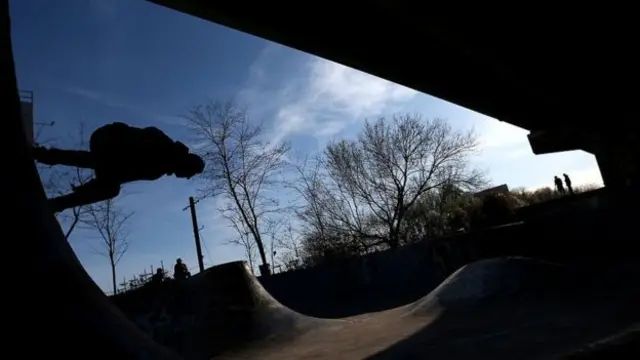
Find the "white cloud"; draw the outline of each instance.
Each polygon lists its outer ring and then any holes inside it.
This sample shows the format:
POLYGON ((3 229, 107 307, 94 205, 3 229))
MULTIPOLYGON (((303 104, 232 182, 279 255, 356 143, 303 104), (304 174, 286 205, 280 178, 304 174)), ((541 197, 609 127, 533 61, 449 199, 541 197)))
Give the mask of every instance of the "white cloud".
MULTIPOLYGON (((278 106, 275 110, 272 141, 278 141, 292 135, 302 133, 311 134, 319 138, 329 138, 340 133, 350 124, 357 121, 387 113, 400 104, 406 103, 419 95, 416 91, 317 57, 306 56, 307 61, 302 67, 302 76, 294 76, 283 84, 277 94, 270 93, 266 97, 255 88, 243 90, 242 95, 251 99, 250 103, 262 102, 256 98, 268 97, 270 104, 276 97, 278 106)), ((253 86, 267 80, 269 72, 259 66, 260 62, 270 63, 269 58, 292 50, 272 44, 251 68, 253 86)))
POLYGON ((183 121, 180 117, 176 116, 158 115, 149 109, 130 102, 119 99, 117 97, 107 93, 95 90, 77 86, 61 86, 60 88, 56 88, 56 90, 62 89, 64 92, 90 100, 108 107, 117 108, 148 119, 153 119, 153 121, 167 125, 182 125, 183 121))
POLYGON ((256 103, 259 108, 257 113, 265 113, 265 103, 270 104, 270 110, 274 111, 272 140, 277 141, 296 134, 308 134, 322 140, 338 136, 345 136, 344 131, 348 126, 372 117, 389 114, 398 111, 417 111, 431 117, 441 117, 449 119, 455 125, 460 124, 466 129, 472 126, 479 135, 482 148, 486 150, 520 146, 509 151, 511 157, 529 150, 526 136, 528 131, 433 97, 418 92, 411 89, 333 62, 308 55, 303 55, 303 65, 296 64, 302 70, 298 74, 295 69, 288 69, 293 73, 278 88, 277 92, 260 90, 266 83, 272 84, 275 80, 268 75, 282 57, 298 53, 290 49, 279 45, 271 45, 266 48, 250 69, 250 85, 240 93, 242 98, 249 99, 252 109, 256 103))
POLYGON ((335 63, 316 58, 310 63, 310 75, 307 95, 304 100, 308 102, 318 103, 330 106, 335 110, 341 111, 354 117, 360 117, 381 112, 386 108, 400 102, 406 102, 418 94, 413 90, 335 63))

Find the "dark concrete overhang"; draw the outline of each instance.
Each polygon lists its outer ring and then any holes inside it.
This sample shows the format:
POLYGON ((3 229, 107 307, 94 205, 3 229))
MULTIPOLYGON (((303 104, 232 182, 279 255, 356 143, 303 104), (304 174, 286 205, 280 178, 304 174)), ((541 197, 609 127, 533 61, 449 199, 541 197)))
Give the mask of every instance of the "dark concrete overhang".
POLYGON ((179 0, 149 0, 155 3, 322 57, 404 85, 526 129, 552 129, 562 124, 575 130, 597 126, 629 127, 628 121, 637 120, 639 111, 634 107, 638 70, 635 46, 636 23, 633 13, 621 10, 613 16, 601 8, 590 10, 583 6, 579 12, 565 13, 543 9, 538 13, 532 8, 513 10, 504 7, 483 13, 473 11, 437 12, 421 3, 398 1, 347 2, 330 0, 321 2, 250 2, 179 0))
POLYGON ((533 153, 537 155, 576 150, 584 150, 585 146, 585 141, 576 134, 566 131, 558 130, 554 131, 542 130, 536 130, 527 135, 533 153))

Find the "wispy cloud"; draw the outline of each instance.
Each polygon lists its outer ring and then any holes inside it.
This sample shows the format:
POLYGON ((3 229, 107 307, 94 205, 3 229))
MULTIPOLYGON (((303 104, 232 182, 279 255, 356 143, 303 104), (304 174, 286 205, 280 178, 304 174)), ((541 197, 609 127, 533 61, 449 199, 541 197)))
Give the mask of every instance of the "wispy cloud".
POLYGON ((139 111, 136 107, 123 101, 114 98, 105 93, 98 91, 81 87, 73 86, 67 86, 62 89, 67 92, 84 98, 90 100, 101 103, 105 105, 131 111, 139 111))
POLYGON ((244 101, 258 105, 257 113, 271 113, 273 121, 273 140, 278 141, 297 134, 305 134, 314 136, 319 140, 326 140, 338 135, 343 135, 346 128, 366 119, 409 109, 423 111, 431 116, 444 117, 453 116, 455 122, 464 119, 464 127, 473 126, 479 134, 481 145, 484 149, 503 149, 516 146, 521 146, 514 154, 522 152, 522 144, 526 143, 526 130, 522 129, 418 92, 411 89, 324 59, 304 55, 296 65, 300 70, 291 69, 288 79, 279 79, 277 90, 266 90, 265 84, 273 84, 275 79, 269 71, 277 59, 291 54, 291 50, 278 45, 269 45, 250 68, 250 80, 247 86, 240 94, 244 101))
POLYGON ((143 107, 135 105, 130 102, 120 99, 115 96, 99 91, 77 86, 63 86, 61 89, 66 92, 101 104, 109 107, 116 108, 147 118, 151 119, 157 122, 169 125, 175 125, 179 123, 178 118, 170 116, 156 114, 152 111, 143 107))
POLYGON ((388 112, 398 105, 412 100, 419 93, 410 89, 320 58, 308 56, 299 64, 301 71, 282 83, 278 91, 265 93, 260 91, 261 86, 274 80, 268 77, 269 72, 261 67, 261 63, 271 64, 273 58, 292 51, 278 45, 271 45, 254 64, 251 70, 252 77, 249 88, 240 93, 252 103, 265 103, 259 99, 268 98, 273 107, 273 136, 272 141, 278 141, 295 134, 310 134, 318 138, 329 138, 338 134, 353 122, 360 121, 367 117, 377 116, 388 112))

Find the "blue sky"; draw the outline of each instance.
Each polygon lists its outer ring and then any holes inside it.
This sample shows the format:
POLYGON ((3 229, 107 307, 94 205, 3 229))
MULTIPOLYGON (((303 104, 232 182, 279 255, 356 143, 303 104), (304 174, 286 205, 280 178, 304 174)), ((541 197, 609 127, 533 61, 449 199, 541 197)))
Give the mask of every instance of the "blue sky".
MULTIPOLYGON (((137 126, 157 126, 177 140, 188 142, 190 136, 178 117, 190 107, 209 99, 234 99, 248 105, 254 118, 264 122, 272 140, 291 140, 295 154, 302 155, 317 151, 330 139, 355 136, 365 119, 399 111, 419 112, 428 117, 443 117, 460 129, 474 128, 480 137, 483 152, 473 161, 486 170, 494 183, 532 188, 550 185, 555 174, 569 173, 575 184, 602 183, 594 156, 581 151, 539 156, 533 156, 526 139, 526 131, 443 101, 318 58, 140 0, 15 0, 11 3, 14 49, 20 89, 34 91, 35 122, 56 122, 56 126, 48 130, 47 136, 62 139, 75 132, 81 122, 90 130, 114 121, 122 121, 137 126)), ((181 210, 196 191, 197 183, 173 178, 163 178, 158 182, 135 183, 120 204, 135 213, 131 225, 132 246, 118 266, 119 279, 163 262, 168 267, 180 256, 193 268, 197 265, 189 212, 181 210)), ((243 249, 223 244, 234 233, 216 213, 213 201, 204 201, 198 205, 199 220, 202 225, 206 266, 243 258, 243 249)), ((96 240, 86 230, 74 233, 71 243, 87 270, 101 287, 109 289, 109 265, 105 258, 95 255, 88 245, 96 240)))

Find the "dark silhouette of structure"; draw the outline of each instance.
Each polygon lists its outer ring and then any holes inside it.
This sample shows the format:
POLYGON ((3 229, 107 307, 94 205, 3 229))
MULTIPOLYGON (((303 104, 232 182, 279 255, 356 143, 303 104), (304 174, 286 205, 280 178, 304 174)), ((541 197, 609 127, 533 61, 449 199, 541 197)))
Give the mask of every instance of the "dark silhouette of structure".
POLYGON ((565 184, 569 194, 574 196, 574 192, 572 187, 572 183, 570 178, 565 172, 563 175, 565 184))
POLYGON ((564 195, 565 193, 565 191, 563 183, 561 179, 557 176, 555 176, 554 179, 555 188, 560 195, 564 195))
POLYGON ((91 204, 118 196, 122 184, 143 180, 156 180, 165 175, 174 175, 180 178, 190 178, 202 172, 204 168, 204 161, 197 155, 190 153, 188 148, 181 142, 173 140, 160 130, 154 127, 138 128, 119 122, 115 122, 101 127, 94 131, 90 138, 89 151, 48 148, 37 146, 33 148, 33 156, 36 161, 49 165, 63 165, 91 169, 95 171, 95 178, 74 188, 72 193, 50 199, 50 203, 55 213, 70 208, 91 204))

